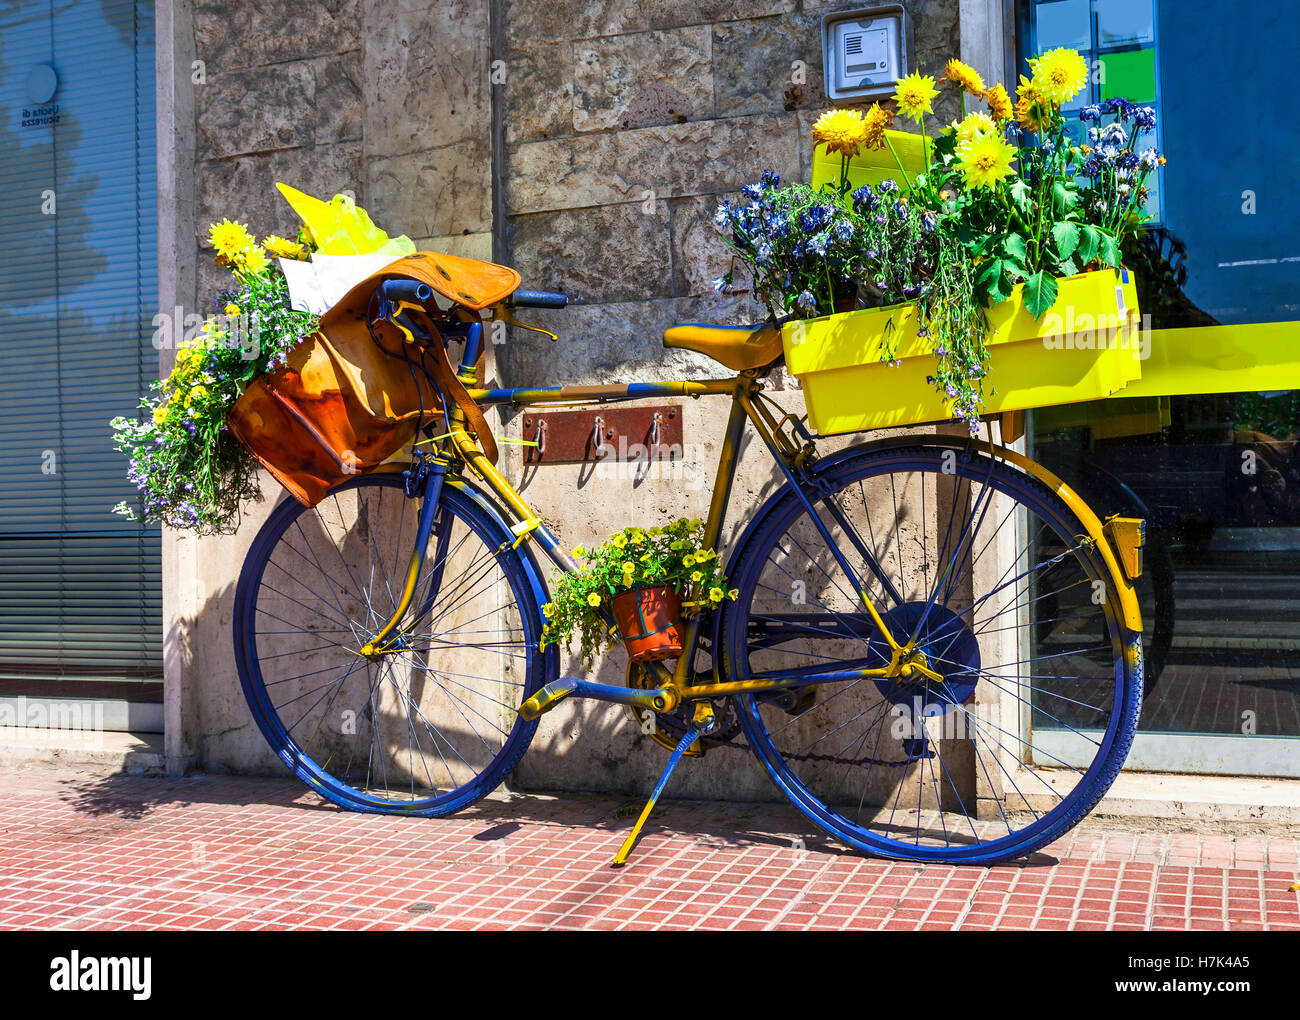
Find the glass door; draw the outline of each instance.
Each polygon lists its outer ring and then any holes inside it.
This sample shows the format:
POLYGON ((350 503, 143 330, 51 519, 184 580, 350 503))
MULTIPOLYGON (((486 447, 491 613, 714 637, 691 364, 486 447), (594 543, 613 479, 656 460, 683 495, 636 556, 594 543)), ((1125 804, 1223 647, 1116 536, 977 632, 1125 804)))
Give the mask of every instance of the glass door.
MULTIPOLYGON (((1100 510, 1143 516, 1148 523, 1145 571, 1139 586, 1146 626, 1147 696, 1129 768, 1277 777, 1300 775, 1300 392, 1254 389, 1116 399, 1044 410, 1030 416, 1029 453, 1074 485, 1100 510)), ((1300 168, 1300 142, 1288 93, 1267 69, 1286 66, 1291 41, 1300 33, 1300 6, 1280 3, 1242 4, 1227 0, 1050 0, 1026 4, 1022 38, 1027 53, 1064 45, 1087 51, 1095 70, 1087 102, 1120 95, 1157 107, 1160 145, 1168 159, 1148 206, 1154 221, 1125 258, 1137 276, 1141 307, 1153 330, 1171 330, 1190 358, 1212 358, 1225 329, 1247 342, 1292 344, 1300 362, 1300 168)), ((1061 734, 1059 749, 1068 759, 1069 741, 1061 734)))

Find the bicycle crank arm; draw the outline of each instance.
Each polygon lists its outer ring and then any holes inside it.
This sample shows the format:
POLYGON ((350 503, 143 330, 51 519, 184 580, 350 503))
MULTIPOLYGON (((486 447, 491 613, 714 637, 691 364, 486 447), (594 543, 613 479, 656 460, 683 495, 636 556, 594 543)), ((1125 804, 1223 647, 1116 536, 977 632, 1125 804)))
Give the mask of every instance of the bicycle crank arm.
POLYGON ((644 690, 597 683, 574 677, 563 677, 548 684, 522 704, 518 710, 519 715, 526 720, 531 721, 538 718, 564 699, 570 696, 633 706, 657 712, 671 711, 678 703, 678 696, 671 688, 663 688, 644 690))

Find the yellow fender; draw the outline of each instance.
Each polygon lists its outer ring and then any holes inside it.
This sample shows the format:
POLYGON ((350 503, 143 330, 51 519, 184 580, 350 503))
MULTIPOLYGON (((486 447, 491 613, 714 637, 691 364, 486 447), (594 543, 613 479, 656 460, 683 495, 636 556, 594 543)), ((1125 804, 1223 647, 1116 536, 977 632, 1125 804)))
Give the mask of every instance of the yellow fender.
MULTIPOLYGON (((1140 606, 1135 590, 1120 565, 1116 550, 1112 546, 1103 523, 1085 501, 1068 485, 1042 465, 1011 449, 991 444, 969 444, 977 447, 990 446, 993 455, 1015 465, 1042 482, 1062 499, 1078 517, 1089 537, 1093 539, 1099 552, 1117 584, 1120 600, 1120 614, 1125 626, 1139 635, 1143 629, 1140 606)), ((1126 557, 1132 558, 1132 550, 1125 550, 1126 557)))
MULTIPOLYGON (((1120 617, 1125 627, 1138 634, 1142 632, 1142 616, 1136 592, 1120 564, 1120 560, 1103 523, 1089 506, 1071 487, 1042 465, 1011 449, 988 442, 967 440, 958 436, 912 436, 889 437, 872 443, 872 447, 914 445, 942 445, 955 449, 990 454, 1017 467, 1041 482, 1059 496, 1076 515, 1096 547, 1118 588, 1120 603, 1120 617)), ((1123 550, 1127 561, 1134 562, 1137 543, 1141 540, 1141 528, 1111 529, 1113 535, 1124 538, 1135 547, 1123 550)))

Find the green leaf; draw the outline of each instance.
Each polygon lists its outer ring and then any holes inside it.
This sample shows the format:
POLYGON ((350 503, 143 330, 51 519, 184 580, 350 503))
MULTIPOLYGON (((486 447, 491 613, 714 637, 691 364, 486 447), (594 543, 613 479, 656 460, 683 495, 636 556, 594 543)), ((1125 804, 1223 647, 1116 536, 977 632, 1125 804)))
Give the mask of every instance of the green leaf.
POLYGON ((1080 232, 1078 225, 1067 221, 1059 221, 1052 224, 1051 230, 1058 252, 1063 259, 1069 258, 1076 249, 1079 240, 1080 232))
POLYGON ((1056 300, 1058 289, 1055 279, 1042 270, 1025 280, 1023 295, 1026 308, 1037 319, 1050 309, 1056 300))
POLYGON ((1100 239, 1100 231, 1090 225, 1085 225, 1080 228, 1078 241, 1075 255, 1080 265, 1085 266, 1096 257, 1100 239))
POLYGON ((1098 256, 1105 265, 1117 267, 1119 263, 1119 248, 1115 237, 1106 231, 1099 231, 1099 252, 1098 256))
POLYGON ((1007 235, 1002 242, 1003 251, 1009 256, 1013 257, 1017 263, 1023 264, 1027 257, 1025 240, 1021 235, 1013 233, 1007 235))
POLYGON ((1000 275, 1003 270, 1002 261, 997 259, 991 259, 980 267, 976 277, 976 282, 982 284, 990 279, 1000 275))
POLYGON ((1081 271, 1072 259, 1066 258, 1059 263, 1059 275, 1065 277, 1076 275, 1081 271))
POLYGON ((1031 190, 1023 180, 1017 179, 1011 186, 1009 190, 1012 200, 1022 213, 1029 213, 1031 206, 1031 190))
POLYGON ((1076 189, 1060 181, 1053 183, 1052 194, 1054 207, 1063 212, 1070 210, 1076 207, 1078 203, 1078 197, 1076 189))
POLYGON ((993 278, 986 287, 986 292, 990 306, 1005 301, 1011 294, 1010 276, 1004 273, 993 278))

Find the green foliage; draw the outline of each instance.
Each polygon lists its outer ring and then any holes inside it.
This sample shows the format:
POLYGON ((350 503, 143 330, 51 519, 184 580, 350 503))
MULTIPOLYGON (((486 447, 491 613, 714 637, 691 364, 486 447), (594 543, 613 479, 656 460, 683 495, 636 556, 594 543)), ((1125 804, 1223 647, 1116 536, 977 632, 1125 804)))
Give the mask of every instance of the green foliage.
POLYGON ((552 579, 553 600, 542 608, 548 622, 543 633, 542 647, 561 643, 571 650, 574 637, 578 638, 580 659, 585 667, 615 638, 602 612, 608 614, 612 598, 622 592, 663 585, 677 592, 688 615, 712 608, 728 597, 734 599, 737 593, 726 589, 726 579, 716 552, 705 547, 702 521, 681 519, 663 528, 624 528, 595 550, 574 549, 574 558, 581 562, 577 572, 556 571, 552 579))
POLYGON ((177 344, 175 367, 167 379, 153 384, 158 399, 142 398, 139 418, 116 417, 111 421, 116 447, 129 458, 128 477, 140 494, 134 503, 121 502, 114 510, 129 519, 140 519, 202 534, 231 533, 238 526, 242 502, 260 500, 255 461, 225 425, 230 409, 254 378, 283 365, 290 349, 317 328, 317 316, 289 308, 287 283, 277 264, 263 258, 232 264, 235 286, 216 298, 224 314, 207 319, 201 334, 177 344))

